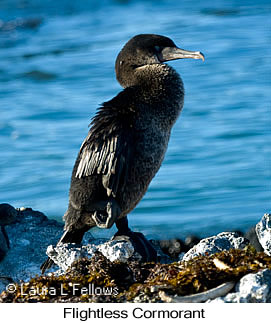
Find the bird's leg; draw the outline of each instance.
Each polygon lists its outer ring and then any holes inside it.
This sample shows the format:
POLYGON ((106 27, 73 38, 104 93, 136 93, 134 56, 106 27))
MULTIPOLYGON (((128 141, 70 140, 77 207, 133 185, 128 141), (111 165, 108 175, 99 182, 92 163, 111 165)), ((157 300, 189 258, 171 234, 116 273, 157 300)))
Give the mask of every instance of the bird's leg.
POLYGON ((100 201, 97 203, 95 203, 95 210, 92 216, 92 218, 97 226, 97 227, 102 228, 108 228, 112 227, 112 226, 121 213, 120 207, 119 206, 115 199, 114 200, 113 198, 106 201, 100 201))
POLYGON ((113 236, 112 240, 118 240, 121 236, 125 236, 129 237, 130 240, 134 247, 136 252, 137 252, 141 255, 142 259, 143 262, 157 261, 157 253, 153 246, 152 245, 141 232, 134 232, 130 229, 128 225, 128 221, 127 217, 124 217, 116 221, 116 225, 118 230, 116 234, 113 236))
POLYGON ((131 230, 128 225, 128 220, 126 215, 125 217, 121 217, 123 218, 117 220, 116 222, 116 226, 118 230, 117 233, 113 236, 117 236, 124 235, 129 232, 131 232, 131 230))

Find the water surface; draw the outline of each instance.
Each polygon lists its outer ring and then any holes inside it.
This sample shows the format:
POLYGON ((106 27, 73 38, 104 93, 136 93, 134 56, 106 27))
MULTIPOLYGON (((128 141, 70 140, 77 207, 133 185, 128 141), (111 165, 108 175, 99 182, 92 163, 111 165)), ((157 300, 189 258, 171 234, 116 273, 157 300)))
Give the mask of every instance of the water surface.
MULTIPOLYGON (((42 211, 50 217, 60 219, 67 208, 70 176, 77 153, 88 130, 88 125, 98 106, 118 93, 122 89, 115 79, 114 70, 115 59, 120 49, 129 38, 138 33, 156 33, 169 36, 182 48, 202 51, 206 57, 206 61, 183 60, 170 63, 182 76, 186 90, 185 105, 181 116, 174 128, 166 157, 162 166, 144 198, 129 217, 132 227, 155 237, 182 237, 189 233, 194 233, 204 236, 226 230, 240 229, 245 230, 257 222, 264 212, 270 211, 270 117, 270 80, 271 70, 270 47, 271 35, 270 31, 271 7, 270 1, 173 1, 119 1, 107 0, 99 1, 3 0, 0 5, 0 201, 16 206, 28 206, 42 211)), ((96 233, 111 235, 114 230, 96 233)))

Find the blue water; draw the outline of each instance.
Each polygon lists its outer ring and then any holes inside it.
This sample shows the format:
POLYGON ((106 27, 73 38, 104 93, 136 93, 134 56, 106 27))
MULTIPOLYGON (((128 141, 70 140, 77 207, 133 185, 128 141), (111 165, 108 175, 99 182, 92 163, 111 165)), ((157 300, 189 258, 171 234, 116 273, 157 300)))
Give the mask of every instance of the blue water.
MULTIPOLYGON (((225 230, 246 229, 257 222, 264 212, 270 211, 271 147, 270 121, 271 65, 270 45, 271 41, 271 1, 235 1, 231 0, 209 1, 152 0, 147 1, 103 0, 54 1, 48 0, 1 0, 0 6, 0 202, 10 203, 16 207, 27 206, 42 211, 50 217, 60 219, 67 208, 70 176, 78 150, 88 130, 88 125, 99 104, 113 97, 121 88, 115 79, 114 62, 119 50, 128 39, 137 33, 156 33, 170 36, 181 48, 203 51, 207 61, 182 60, 171 63, 182 76, 186 91, 185 105, 181 116, 174 128, 166 157, 160 171, 152 182, 146 195, 129 217, 132 227, 154 237, 183 237, 189 233, 194 233, 204 236, 225 230)), ((112 235, 112 229, 103 234, 112 235)))

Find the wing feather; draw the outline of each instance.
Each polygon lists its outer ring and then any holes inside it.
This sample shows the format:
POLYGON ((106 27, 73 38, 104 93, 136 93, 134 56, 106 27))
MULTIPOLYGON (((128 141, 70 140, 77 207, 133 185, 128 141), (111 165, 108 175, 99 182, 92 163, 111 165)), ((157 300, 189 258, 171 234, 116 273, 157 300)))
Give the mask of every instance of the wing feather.
POLYGON ((133 123, 135 112, 130 109, 122 109, 114 105, 113 99, 102 106, 91 122, 91 127, 87 136, 81 146, 79 154, 79 162, 75 175, 78 179, 96 174, 102 174, 102 183, 107 192, 107 195, 115 197, 119 193, 121 192, 121 188, 127 177, 130 165, 129 161, 132 155, 131 148, 133 145, 133 123))

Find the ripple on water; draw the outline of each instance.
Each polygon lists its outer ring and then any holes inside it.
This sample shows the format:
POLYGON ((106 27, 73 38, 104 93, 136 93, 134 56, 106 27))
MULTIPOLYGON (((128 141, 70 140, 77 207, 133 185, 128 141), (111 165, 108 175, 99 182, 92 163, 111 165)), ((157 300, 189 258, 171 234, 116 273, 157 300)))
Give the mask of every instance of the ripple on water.
MULTIPOLYGON (((23 205, 38 209, 60 220, 67 207, 69 185, 72 167, 82 141, 87 133, 90 120, 100 103, 110 99, 122 89, 115 80, 114 64, 117 53, 130 37, 139 33, 159 33, 169 36, 183 48, 202 51, 206 58, 205 62, 182 60, 170 63, 182 76, 186 91, 185 105, 181 117, 175 125, 164 162, 145 197, 129 217, 133 228, 147 233, 167 237, 192 233, 203 235, 211 234, 228 229, 245 229, 254 224, 270 206, 270 117, 270 81, 271 69, 269 48, 270 32, 265 22, 270 20, 271 7, 269 1, 262 0, 251 2, 222 0, 217 4, 210 0, 194 2, 188 1, 139 1, 90 0, 69 2, 48 0, 10 1, 1 1, 0 50, 0 194, 2 201, 18 207, 23 205)), ((95 234, 112 234, 112 230, 102 232, 96 229, 95 234)))
POLYGON ((36 81, 42 81, 40 82, 47 81, 51 81, 57 78, 57 74, 49 72, 47 72, 39 70, 33 70, 21 74, 20 77, 30 79, 36 81))

